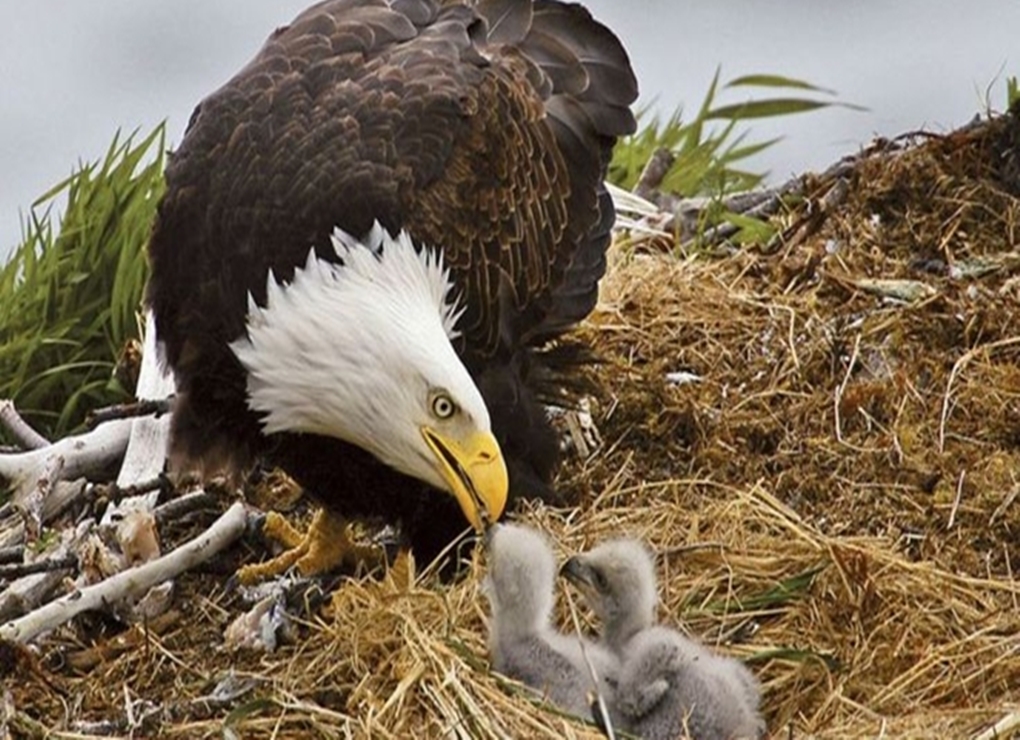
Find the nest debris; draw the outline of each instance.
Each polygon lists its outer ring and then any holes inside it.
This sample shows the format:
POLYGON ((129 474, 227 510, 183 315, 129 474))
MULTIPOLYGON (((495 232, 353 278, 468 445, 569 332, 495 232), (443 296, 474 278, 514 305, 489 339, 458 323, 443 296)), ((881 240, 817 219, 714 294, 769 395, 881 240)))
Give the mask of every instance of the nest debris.
MULTIPOLYGON (((558 484, 580 503, 577 508, 528 507, 516 516, 550 533, 564 556, 620 532, 645 538, 659 553, 661 618, 748 662, 764 686, 763 708, 774 736, 974 737, 1005 718, 1003 738, 1020 707, 1020 580, 1020 343, 1020 192, 1017 118, 1010 114, 945 135, 878 143, 832 174, 805 178, 802 197, 771 218, 781 237, 720 256, 680 256, 674 245, 642 236, 616 245, 598 309, 580 332, 604 360, 590 372, 599 390, 589 406, 603 440, 602 448, 565 466, 558 484)), ((345 579, 329 610, 314 610, 295 641, 270 654, 224 649, 223 630, 241 608, 222 577, 248 555, 234 551, 208 570, 181 578, 174 610, 142 628, 101 621, 61 628, 30 650, 5 645, 4 720, 11 736, 48 737, 99 735, 294 737, 601 737, 594 728, 563 716, 488 669, 484 602, 478 591, 484 565, 477 554, 467 577, 447 585, 405 560, 382 576, 345 579), (228 675, 245 686, 229 703, 216 703, 214 690, 228 675)))

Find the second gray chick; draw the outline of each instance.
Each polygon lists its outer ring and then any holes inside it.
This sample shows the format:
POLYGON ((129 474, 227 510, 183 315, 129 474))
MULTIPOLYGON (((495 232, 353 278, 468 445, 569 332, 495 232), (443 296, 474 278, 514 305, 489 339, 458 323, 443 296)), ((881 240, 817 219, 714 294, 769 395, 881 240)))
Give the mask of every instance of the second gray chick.
POLYGON ((601 642, 621 660, 621 669, 610 711, 615 723, 647 740, 672 740, 688 737, 698 740, 728 740, 763 737, 766 729, 759 712, 760 690, 756 679, 741 661, 719 655, 672 629, 654 625, 657 588, 653 559, 645 546, 636 539, 612 539, 585 553, 569 558, 560 572, 579 588, 603 625, 601 642))

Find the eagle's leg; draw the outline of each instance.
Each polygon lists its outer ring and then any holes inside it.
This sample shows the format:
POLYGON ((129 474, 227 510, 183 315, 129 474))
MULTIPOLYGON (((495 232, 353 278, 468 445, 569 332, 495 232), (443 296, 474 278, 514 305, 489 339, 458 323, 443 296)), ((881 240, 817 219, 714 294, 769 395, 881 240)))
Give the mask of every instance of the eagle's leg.
POLYGON ((364 565, 371 569, 382 558, 375 548, 355 544, 351 538, 347 521, 326 509, 318 509, 306 533, 302 534, 281 515, 275 512, 269 512, 263 525, 263 535, 282 544, 287 549, 276 557, 263 563, 247 565, 238 570, 237 577, 241 583, 249 584, 282 574, 293 566, 304 576, 318 575, 350 562, 355 567, 364 565))

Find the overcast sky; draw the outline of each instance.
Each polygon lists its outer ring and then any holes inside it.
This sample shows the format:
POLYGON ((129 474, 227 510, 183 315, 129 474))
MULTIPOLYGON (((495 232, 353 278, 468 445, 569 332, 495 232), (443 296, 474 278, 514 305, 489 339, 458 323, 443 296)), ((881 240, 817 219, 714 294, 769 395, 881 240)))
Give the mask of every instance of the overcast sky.
MULTIPOLYGON (((642 89, 642 100, 667 113, 680 105, 696 109, 718 65, 724 78, 767 72, 797 77, 836 91, 841 100, 868 107, 868 112, 837 108, 753 125, 754 138, 785 137, 783 142, 761 156, 756 164, 778 180, 807 169, 820 169, 878 135, 891 136, 921 127, 944 131, 964 123, 982 108, 987 86, 994 107, 1003 107, 1006 75, 1020 75, 1020 1, 1016 0, 838 0, 715 0, 585 0, 593 13, 617 31, 631 55, 642 89)), ((0 46, 0 258, 21 238, 20 216, 37 196, 68 175, 77 161, 102 157, 117 129, 147 131, 166 118, 171 144, 178 142, 193 106, 246 62, 276 26, 283 25, 307 4, 306 0, 2 0, 0 10, 4 39, 0 46)))

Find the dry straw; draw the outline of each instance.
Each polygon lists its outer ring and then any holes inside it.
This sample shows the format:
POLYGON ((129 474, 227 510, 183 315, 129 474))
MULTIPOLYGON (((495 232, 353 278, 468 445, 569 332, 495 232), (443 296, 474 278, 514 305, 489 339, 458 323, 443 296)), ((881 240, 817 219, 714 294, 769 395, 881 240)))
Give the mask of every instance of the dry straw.
MULTIPOLYGON (((824 178, 809 184, 807 197, 776 220, 784 238, 721 257, 679 256, 656 242, 617 245, 598 310, 581 332, 604 359, 591 373, 599 388, 592 406, 604 443, 585 460, 570 459, 558 484, 578 500, 577 509, 523 509, 517 517, 550 533, 562 556, 620 532, 643 537, 658 551, 662 619, 748 661, 764 685, 764 707, 774 736, 863 737, 973 737, 1020 710, 1020 586, 1013 575, 1020 562, 1020 289, 1017 257, 1020 185, 1008 175, 1002 148, 1017 123, 1008 118, 957 133, 876 147, 862 156, 840 184, 824 178)), ((273 654, 229 653, 220 648, 223 628, 241 607, 201 575, 184 580, 179 617, 79 675, 54 657, 84 649, 76 631, 54 635, 7 691, 9 725, 31 736, 39 725, 70 729, 75 719, 124 721, 125 701, 158 703, 165 711, 140 734, 187 737, 222 736, 225 726, 238 737, 509 738, 598 737, 596 730, 560 715, 488 669, 481 555, 463 580, 446 585, 404 561, 384 576, 342 582, 331 608, 298 629, 299 638, 273 654), (233 708, 203 713, 193 704, 230 671, 254 686, 233 708)))

